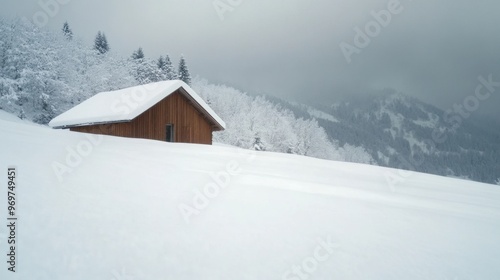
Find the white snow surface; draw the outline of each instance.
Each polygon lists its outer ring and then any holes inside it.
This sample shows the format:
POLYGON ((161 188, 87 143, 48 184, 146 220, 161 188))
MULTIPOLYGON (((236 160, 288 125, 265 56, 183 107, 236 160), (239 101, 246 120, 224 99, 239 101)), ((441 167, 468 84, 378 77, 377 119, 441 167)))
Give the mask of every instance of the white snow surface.
POLYGON ((51 120, 49 126, 56 128, 71 126, 76 126, 97 123, 130 121, 132 120, 157 103, 177 90, 182 87, 218 124, 221 128, 225 128, 225 123, 203 100, 191 87, 182 81, 178 80, 172 80, 170 81, 164 81, 143 85, 112 91, 99 93, 81 103, 51 120))
POLYGON ((0 162, 3 186, 0 198, 0 251, 3 257, 0 267, 0 279, 98 279, 109 280, 168 279, 410 279, 498 279, 500 272, 500 191, 498 186, 418 173, 411 173, 375 166, 322 160, 295 155, 248 151, 230 147, 172 143, 136 139, 96 136, 29 125, 11 119, 0 121, 0 162), (15 273, 7 270, 7 210, 6 170, 11 165, 17 166, 17 264, 15 273), (194 207, 195 197, 200 205, 199 214, 191 216, 188 224, 179 208, 180 204, 194 207), (201 199, 199 193, 213 188, 220 178, 229 183, 218 192, 210 192, 210 198, 201 199), (399 184, 389 185, 386 179, 387 175, 404 177, 399 184), (67 167, 60 180, 53 168, 56 163, 67 167), (220 175, 233 170, 235 175, 220 175))

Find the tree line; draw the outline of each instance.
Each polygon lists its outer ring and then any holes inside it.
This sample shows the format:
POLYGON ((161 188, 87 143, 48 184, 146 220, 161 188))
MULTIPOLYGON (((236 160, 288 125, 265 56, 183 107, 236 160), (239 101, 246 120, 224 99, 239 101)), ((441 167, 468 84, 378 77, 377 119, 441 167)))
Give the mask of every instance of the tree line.
MULTIPOLYGON (((182 54, 176 71, 168 54, 164 56, 160 56, 157 60, 151 60, 146 58, 142 47, 140 47, 132 53, 131 58, 137 64, 134 68, 134 73, 137 80, 140 84, 143 84, 165 80, 174 80, 178 79, 183 81, 189 85, 191 82, 191 76, 184 56, 182 54)), ((104 55, 110 51, 110 46, 104 32, 98 31, 95 37, 93 49, 99 54, 104 55)), ((67 21, 63 25, 62 31, 64 35, 68 40, 72 40, 74 35, 67 21)))

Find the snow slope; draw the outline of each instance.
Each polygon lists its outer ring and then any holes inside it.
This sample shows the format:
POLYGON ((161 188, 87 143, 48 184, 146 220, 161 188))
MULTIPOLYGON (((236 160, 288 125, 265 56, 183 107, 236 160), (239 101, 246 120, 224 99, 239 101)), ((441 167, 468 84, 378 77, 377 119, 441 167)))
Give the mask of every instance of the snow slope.
MULTIPOLYGON (((107 280, 154 279, 458 279, 497 279, 500 271, 500 188, 496 186, 418 173, 401 173, 401 182, 395 185, 388 184, 386 177, 394 178, 400 171, 365 165, 321 160, 293 155, 246 151, 231 147, 165 143, 145 140, 92 136, 25 124, 11 119, 0 121, 0 153, 1 181, 6 182, 6 166, 15 165, 18 169, 17 206, 18 216, 16 273, 9 272, 5 260, 0 266, 0 279, 103 279, 107 280), (192 214, 187 220, 181 209, 190 209, 192 214), (208 190, 209 198, 200 198, 204 189, 208 190), (225 187, 216 189, 217 182, 225 187)), ((0 221, 6 224, 6 188, 3 182, 0 199, 0 221)), ((0 226, 0 251, 6 260, 7 227, 0 226)))

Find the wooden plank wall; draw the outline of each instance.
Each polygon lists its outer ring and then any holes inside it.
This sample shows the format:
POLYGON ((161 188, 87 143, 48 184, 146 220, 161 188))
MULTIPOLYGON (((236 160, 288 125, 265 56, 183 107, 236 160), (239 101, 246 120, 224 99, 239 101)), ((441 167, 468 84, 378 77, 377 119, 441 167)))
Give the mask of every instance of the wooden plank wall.
POLYGON ((165 141, 166 137, 166 124, 170 123, 174 124, 175 142, 191 143, 208 144, 212 144, 212 125, 204 115, 193 106, 189 100, 178 91, 177 91, 156 104, 132 121, 127 123, 122 123, 77 127, 71 128, 72 131, 126 137, 151 139, 165 141))

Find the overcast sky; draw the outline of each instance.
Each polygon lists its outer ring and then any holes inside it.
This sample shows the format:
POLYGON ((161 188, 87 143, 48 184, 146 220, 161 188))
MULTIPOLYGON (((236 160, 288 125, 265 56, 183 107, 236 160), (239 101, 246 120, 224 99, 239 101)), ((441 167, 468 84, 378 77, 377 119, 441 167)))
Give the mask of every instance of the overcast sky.
MULTIPOLYGON (((341 42, 354 46, 355 28, 365 29, 374 19, 370 13, 388 9, 388 4, 393 0, 166 0, 1 0, 1 14, 5 17, 14 15, 30 18, 44 10, 39 3, 62 3, 54 16, 49 16, 47 28, 60 29, 64 21, 68 21, 75 35, 90 45, 98 30, 104 31, 113 51, 127 57, 141 45, 147 57, 155 58, 168 53, 176 64, 181 53, 185 54, 191 73, 206 78, 211 82, 227 84, 247 92, 272 94, 287 99, 309 99, 327 103, 335 101, 340 95, 367 92, 388 87, 416 97, 445 109, 450 108, 456 103, 462 103, 468 95, 473 95, 480 75, 487 77, 492 73, 494 81, 500 81, 500 0, 402 0, 387 26, 372 30, 377 33, 366 46, 350 56, 351 62, 347 61, 340 47, 341 42), (223 5, 237 4, 229 10, 223 10, 223 5), (214 6, 214 2, 220 8, 219 13, 214 6)), ((500 86, 488 100, 481 101, 478 113, 495 114, 500 120, 500 86)))

